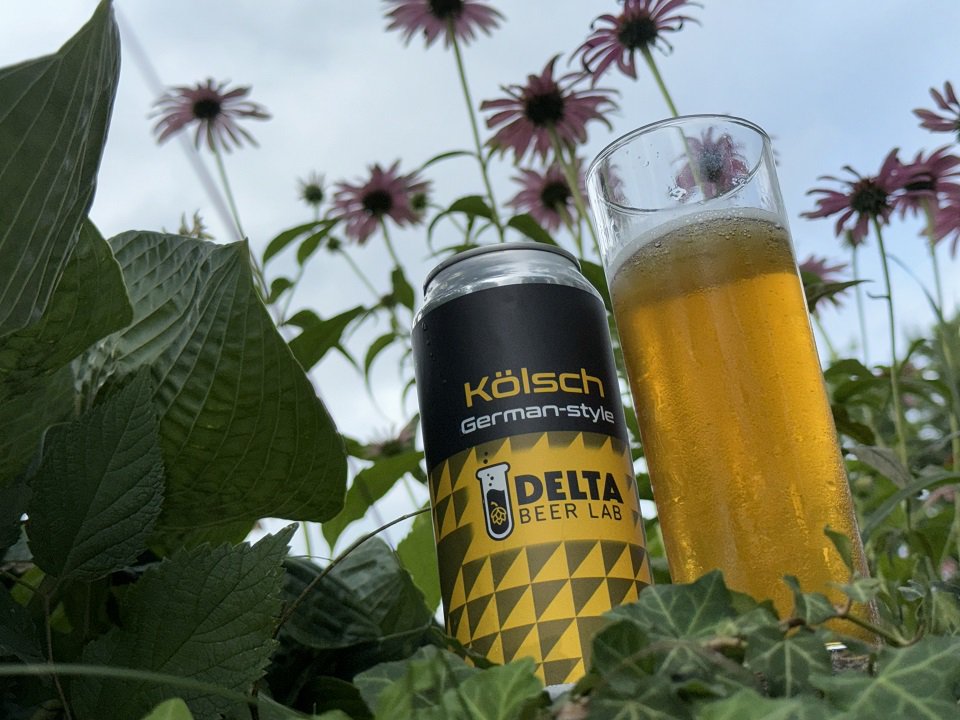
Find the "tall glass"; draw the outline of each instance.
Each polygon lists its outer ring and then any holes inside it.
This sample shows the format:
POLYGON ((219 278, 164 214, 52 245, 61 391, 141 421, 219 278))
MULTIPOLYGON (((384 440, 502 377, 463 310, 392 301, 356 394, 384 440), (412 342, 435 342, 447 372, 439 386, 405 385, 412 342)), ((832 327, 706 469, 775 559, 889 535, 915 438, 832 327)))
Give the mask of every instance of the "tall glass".
MULTIPOLYGON (((850 572, 824 531, 827 526, 850 537, 856 569, 868 573, 848 484, 795 261, 768 135, 749 121, 725 116, 688 116, 649 125, 620 138, 600 153, 588 171, 588 188, 599 231, 606 271, 672 577, 686 583, 713 569, 721 569, 729 586, 760 599, 771 598, 780 613, 790 613, 794 600, 782 577, 796 575, 804 590, 824 592, 839 604, 845 600, 830 584, 848 582, 850 572)), ((868 618, 870 607, 856 610, 868 618)))

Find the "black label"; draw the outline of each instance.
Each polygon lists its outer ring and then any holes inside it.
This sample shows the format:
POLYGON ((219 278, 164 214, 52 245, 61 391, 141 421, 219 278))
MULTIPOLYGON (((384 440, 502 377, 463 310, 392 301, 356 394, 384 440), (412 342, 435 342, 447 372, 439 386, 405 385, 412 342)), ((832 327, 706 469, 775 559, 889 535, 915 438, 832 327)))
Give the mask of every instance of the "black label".
POLYGON ((413 345, 425 451, 428 469, 463 450, 491 440, 527 433, 553 431, 594 432, 628 441, 607 323, 607 316, 601 301, 584 290, 564 285, 534 283, 509 285, 487 289, 445 302, 426 314, 413 330, 413 345))

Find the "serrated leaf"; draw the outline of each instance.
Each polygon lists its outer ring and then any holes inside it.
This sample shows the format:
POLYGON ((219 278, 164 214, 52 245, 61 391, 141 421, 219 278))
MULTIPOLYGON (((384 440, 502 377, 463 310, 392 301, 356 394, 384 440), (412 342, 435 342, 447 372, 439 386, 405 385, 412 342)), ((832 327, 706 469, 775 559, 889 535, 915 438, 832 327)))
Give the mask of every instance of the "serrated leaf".
POLYGON ((97 175, 119 73, 119 37, 109 2, 102 2, 88 23, 55 54, 0 70, 0 97, 5 98, 0 115, 0 337, 38 321, 45 310, 77 240, 77 230, 92 202, 97 175))
POLYGON ((409 451, 400 454, 382 458, 356 475, 346 493, 343 508, 339 514, 322 524, 322 533, 332 549, 344 529, 353 522, 363 518, 371 506, 386 494, 403 475, 416 469, 423 455, 418 451, 409 451))
POLYGON ((940 720, 957 717, 960 688, 960 639, 928 636, 915 644, 901 649, 885 647, 880 650, 876 660, 877 674, 872 677, 864 673, 849 671, 830 676, 818 676, 812 680, 831 704, 850 713, 850 718, 909 718, 913 720, 940 720))
POLYGON ((851 452, 859 460, 893 482, 902 489, 913 481, 913 477, 907 469, 902 465, 894 452, 887 448, 874 447, 858 445, 851 448, 851 452))
POLYGON ((35 625, 28 610, 13 599, 9 591, 4 587, 0 586, 0 658, 7 657, 15 657, 26 663, 35 663, 46 661, 42 649, 40 631, 35 625))
MULTIPOLYGON (((123 597, 120 612, 122 625, 84 647, 82 662, 169 674, 191 679, 236 692, 249 693, 255 681, 261 677, 276 643, 271 639, 280 608, 281 563, 294 529, 290 527, 251 546, 205 546, 179 551, 145 573, 123 597)), ((69 692, 79 715, 86 717, 138 717, 167 697, 183 697, 197 720, 211 720, 235 707, 235 702, 214 693, 111 678, 83 677, 72 680, 69 692)))
MULTIPOLYGON (((352 321, 366 312, 364 306, 359 306, 324 320, 318 319, 305 325, 301 333, 290 341, 289 346, 291 351, 304 370, 308 370, 315 366, 327 352, 338 345, 347 327, 352 321)), ((291 319, 290 323, 295 324, 291 319)))
POLYGON ((701 720, 827 720, 838 717, 838 713, 823 702, 811 696, 772 699, 764 697, 752 690, 743 689, 730 697, 706 704, 698 711, 697 718, 701 720))
POLYGON ((380 704, 381 695, 390 687, 403 683, 405 679, 418 674, 426 679, 425 683, 409 682, 406 688, 400 687, 392 694, 405 696, 403 701, 409 710, 421 710, 441 704, 443 694, 449 690, 456 688, 466 680, 481 671, 465 663, 462 659, 450 652, 429 645, 419 649, 410 657, 403 660, 381 663, 357 675, 353 680, 368 707, 375 710, 380 704), (423 674, 421 668, 428 668, 429 672, 423 674))
POLYGON ((746 667, 763 676, 764 682, 769 694, 776 697, 787 697, 814 691, 809 682, 810 677, 817 673, 829 674, 832 668, 829 652, 826 648, 827 636, 823 631, 801 631, 788 635, 775 626, 761 629, 748 635, 745 662, 746 667))
POLYGON ((160 416, 161 445, 167 472, 167 493, 158 527, 158 543, 172 545, 186 541, 231 539, 265 515, 322 522, 337 513, 342 504, 346 472, 345 452, 331 417, 263 306, 252 278, 246 244, 216 245, 195 239, 136 231, 115 237, 111 242, 123 271, 136 314, 132 326, 104 341, 115 361, 114 375, 117 380, 148 366, 158 386, 153 399, 160 416))
POLYGON ((160 512, 164 486, 163 463, 159 444, 157 418, 151 400, 153 388, 146 374, 140 374, 124 389, 70 424, 50 428, 41 465, 30 481, 32 496, 28 507, 29 521, 28 534, 35 563, 48 574, 61 579, 92 581, 132 563, 144 549, 160 512))
POLYGON ((411 530, 397 547, 397 553, 403 566, 410 574, 415 584, 423 594, 426 605, 430 608, 437 608, 441 599, 438 566, 432 516, 428 511, 414 518, 411 530))
POLYGON ((142 718, 142 720, 195 720, 186 703, 180 698, 172 698, 158 704, 155 708, 142 718))

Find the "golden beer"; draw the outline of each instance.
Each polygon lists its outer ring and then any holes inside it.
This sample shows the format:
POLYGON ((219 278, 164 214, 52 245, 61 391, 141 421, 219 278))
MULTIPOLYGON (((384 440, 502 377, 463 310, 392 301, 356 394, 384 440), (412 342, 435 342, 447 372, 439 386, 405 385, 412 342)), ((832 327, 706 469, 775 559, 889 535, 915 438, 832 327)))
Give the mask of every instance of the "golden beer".
POLYGON ((623 247, 610 265, 611 293, 672 577, 677 582, 689 582, 711 570, 721 568, 729 586, 760 599, 771 598, 782 617, 791 612, 794 599, 782 576, 795 574, 804 590, 824 592, 837 604, 845 600, 830 584, 848 582, 850 573, 823 529, 827 526, 851 538, 856 569, 868 573, 856 522, 852 501, 787 230, 772 212, 727 209, 684 216, 623 247))

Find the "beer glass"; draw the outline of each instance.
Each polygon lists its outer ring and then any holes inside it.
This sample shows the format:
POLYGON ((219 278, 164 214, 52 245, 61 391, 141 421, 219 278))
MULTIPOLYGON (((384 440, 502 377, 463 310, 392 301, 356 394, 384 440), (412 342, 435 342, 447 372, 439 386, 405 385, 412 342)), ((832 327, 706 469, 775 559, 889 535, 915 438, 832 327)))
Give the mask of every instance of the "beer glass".
MULTIPOLYGON (((848 484, 795 260, 768 136, 755 124, 734 117, 690 115, 642 127, 612 143, 593 161, 588 173, 588 186, 620 337, 672 578, 686 583, 713 569, 721 569, 729 587, 772 602, 783 617, 793 609, 793 596, 782 577, 796 575, 803 590, 825 592, 836 604, 846 601, 830 584, 849 582, 850 571, 824 531, 827 526, 850 537, 855 568, 865 575, 867 569, 848 484)), ((869 618, 870 607, 854 610, 869 618)))

